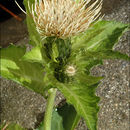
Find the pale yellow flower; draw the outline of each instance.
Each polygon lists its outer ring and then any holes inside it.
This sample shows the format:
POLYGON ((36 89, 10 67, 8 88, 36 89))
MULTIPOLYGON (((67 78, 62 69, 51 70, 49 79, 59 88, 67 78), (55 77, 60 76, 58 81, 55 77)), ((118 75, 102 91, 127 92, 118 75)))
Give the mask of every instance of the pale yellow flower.
POLYGON ((68 65, 65 71, 65 73, 69 76, 74 76, 76 72, 76 67, 72 65, 68 65))
POLYGON ((102 7, 102 0, 96 0, 94 3, 90 4, 91 0, 80 0, 77 2, 73 0, 35 0, 35 2, 30 8, 30 4, 28 1, 29 11, 36 25, 37 30, 41 36, 53 36, 61 38, 65 38, 73 36, 83 32, 88 28, 90 24, 98 18, 100 17, 101 13, 100 11, 102 7))

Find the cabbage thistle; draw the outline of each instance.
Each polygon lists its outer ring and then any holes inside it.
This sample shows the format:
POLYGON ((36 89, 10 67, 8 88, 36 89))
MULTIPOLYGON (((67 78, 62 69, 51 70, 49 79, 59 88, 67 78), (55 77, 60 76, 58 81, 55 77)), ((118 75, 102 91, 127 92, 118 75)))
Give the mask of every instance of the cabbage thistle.
POLYGON ((49 37, 53 36, 61 38, 65 38, 69 37, 74 36, 85 31, 93 21, 100 17, 101 13, 100 11, 102 7, 102 0, 97 0, 93 3, 89 5, 88 4, 92 1, 90 0, 84 0, 86 1, 80 0, 77 2, 73 0, 35 0, 35 3, 30 7, 29 0, 28 3, 29 11, 31 14, 36 25, 37 30, 40 34, 42 36, 47 36, 49 37))
POLYGON ((93 2, 89 0, 24 0, 27 17, 27 24, 30 38, 30 42, 34 47, 29 51, 24 47, 19 47, 11 44, 8 48, 1 48, 1 75, 5 78, 10 79, 38 93, 47 98, 47 105, 44 118, 44 122, 37 129, 39 130, 44 128, 44 130, 74 130, 82 116, 86 123, 87 127, 91 130, 97 130, 97 114, 99 110, 99 106, 98 105, 100 98, 95 95, 96 89, 100 82, 103 77, 96 77, 91 75, 90 70, 96 65, 102 64, 104 59, 120 59, 129 60, 128 56, 117 51, 112 50, 114 45, 115 45, 122 34, 128 29, 128 25, 126 24, 110 21, 101 21, 97 20, 101 17, 102 0, 96 0, 93 2), (60 108, 57 108, 57 111, 53 108, 57 89, 63 94, 66 99, 66 104, 61 104, 64 105, 60 108), (48 94, 46 97, 46 93, 48 94))

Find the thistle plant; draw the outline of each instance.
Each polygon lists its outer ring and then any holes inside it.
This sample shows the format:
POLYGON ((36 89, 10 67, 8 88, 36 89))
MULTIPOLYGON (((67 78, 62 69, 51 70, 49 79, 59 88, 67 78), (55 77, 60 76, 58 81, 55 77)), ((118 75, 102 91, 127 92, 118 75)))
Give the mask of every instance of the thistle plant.
POLYGON ((32 45, 32 49, 29 51, 27 51, 26 47, 11 45, 7 48, 1 48, 1 75, 5 78, 12 80, 42 95, 47 99, 47 104, 44 117, 44 121, 40 123, 42 124, 36 130, 74 130, 82 116, 86 123, 87 127, 91 130, 97 130, 97 114, 99 110, 99 106, 98 105, 100 98, 95 95, 96 89, 100 82, 103 77, 95 77, 91 75, 90 71, 94 66, 102 64, 104 59, 120 59, 129 60, 128 56, 112 49, 122 35, 122 34, 128 30, 128 26, 129 25, 112 21, 104 21, 100 19, 102 17, 101 12, 102 4, 103 0, 97 0, 93 2, 89 0, 24 0, 24 4, 26 8, 26 13, 27 15, 26 20, 28 28, 30 41, 29 43, 32 45), (61 92, 66 99, 66 104, 59 108, 56 108, 54 105, 55 98, 57 90, 61 92))

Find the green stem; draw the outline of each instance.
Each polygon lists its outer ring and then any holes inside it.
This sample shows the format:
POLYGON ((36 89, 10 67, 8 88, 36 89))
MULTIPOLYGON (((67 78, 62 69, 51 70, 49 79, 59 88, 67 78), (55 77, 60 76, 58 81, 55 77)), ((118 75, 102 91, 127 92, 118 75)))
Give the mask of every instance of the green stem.
POLYGON ((53 109, 55 98, 57 89, 53 88, 52 87, 49 91, 49 95, 46 108, 44 119, 44 130, 51 130, 51 122, 53 109))

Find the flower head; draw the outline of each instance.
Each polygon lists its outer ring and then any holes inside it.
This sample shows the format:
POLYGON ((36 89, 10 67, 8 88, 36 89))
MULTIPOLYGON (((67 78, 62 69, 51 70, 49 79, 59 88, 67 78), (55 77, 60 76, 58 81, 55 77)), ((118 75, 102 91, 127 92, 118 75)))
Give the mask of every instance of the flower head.
POLYGON ((76 68, 72 65, 71 65, 67 66, 67 67, 65 71, 65 73, 69 76, 74 76, 76 72, 76 68))
POLYGON ((42 36, 55 36, 60 38, 64 38, 73 36, 85 31, 93 21, 94 21, 99 17, 101 13, 100 12, 102 5, 102 0, 96 0, 94 3, 90 4, 91 0, 78 0, 78 2, 77 2, 73 0, 35 0, 35 2, 30 9, 30 3, 28 6, 29 6, 29 10, 33 18, 36 25, 37 30, 40 34, 42 36))

